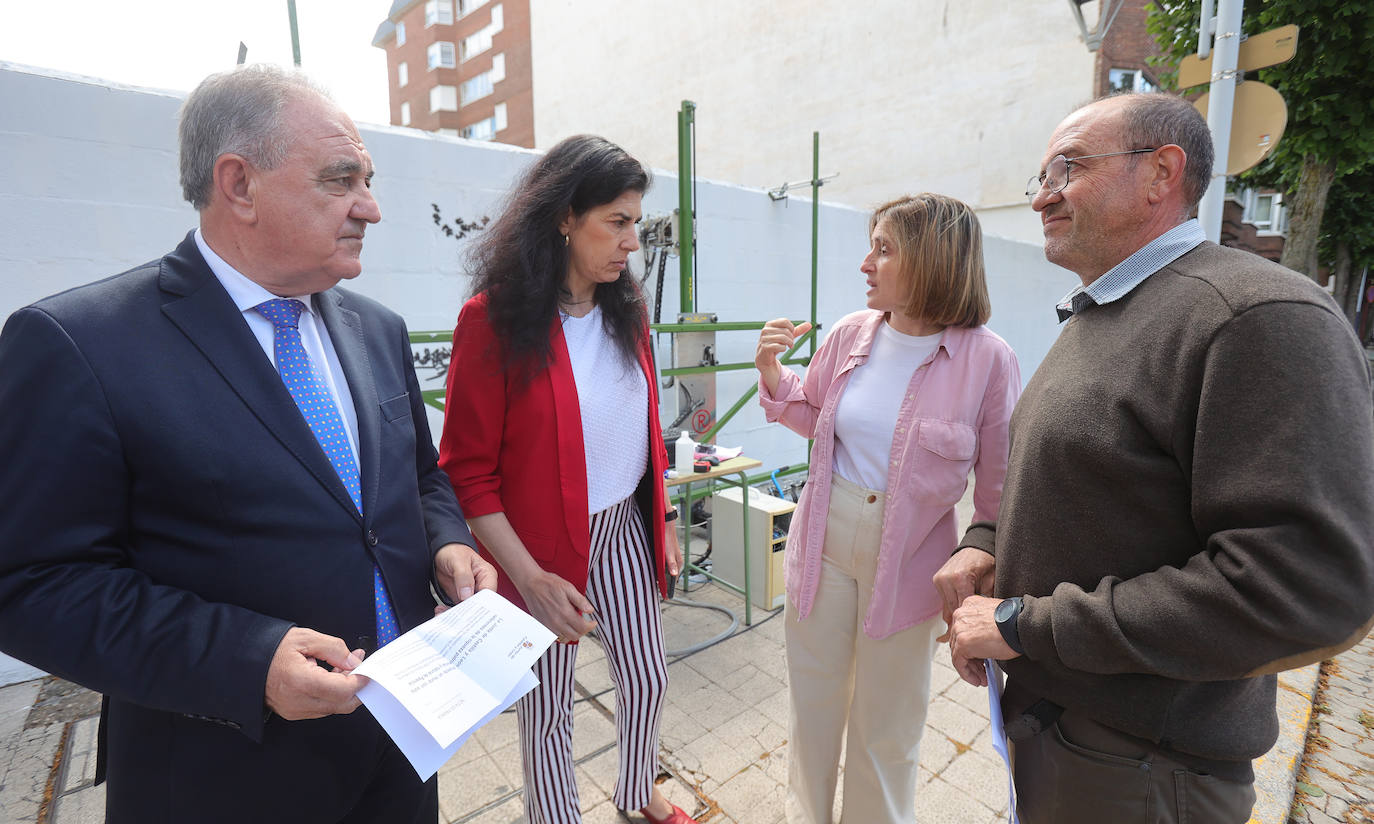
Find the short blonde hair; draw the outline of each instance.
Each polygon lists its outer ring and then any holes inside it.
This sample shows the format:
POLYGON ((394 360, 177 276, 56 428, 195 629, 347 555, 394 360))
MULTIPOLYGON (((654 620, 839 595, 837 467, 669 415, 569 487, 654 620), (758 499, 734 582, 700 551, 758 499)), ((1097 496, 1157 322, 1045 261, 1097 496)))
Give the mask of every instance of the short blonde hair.
POLYGON ((970 207, 957 199, 933 193, 923 193, 894 200, 875 208, 869 224, 870 236, 879 223, 884 223, 897 252, 897 258, 908 296, 903 311, 910 316, 944 326, 975 327, 986 323, 990 315, 990 302, 986 283, 980 223, 970 207))

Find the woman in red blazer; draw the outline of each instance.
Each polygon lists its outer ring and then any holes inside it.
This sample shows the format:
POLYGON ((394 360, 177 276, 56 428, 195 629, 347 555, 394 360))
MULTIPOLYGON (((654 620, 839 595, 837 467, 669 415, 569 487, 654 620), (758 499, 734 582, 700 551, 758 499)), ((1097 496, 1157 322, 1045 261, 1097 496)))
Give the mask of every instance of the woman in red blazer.
POLYGON ((517 703, 525 780, 525 807, 531 824, 581 822, 572 757, 573 674, 578 639, 595 627, 606 654, 617 696, 616 721, 621 766, 613 800, 623 810, 637 809, 652 822, 693 823, 656 789, 658 731, 667 679, 658 598, 683 561, 674 530, 664 527, 668 514, 662 477, 667 463, 658 417, 658 402, 644 301, 625 264, 638 245, 637 228, 649 175, 637 160, 602 138, 584 135, 565 139, 536 163, 515 188, 502 215, 482 235, 475 249, 474 295, 462 309, 455 328, 440 456, 483 553, 501 568, 499 590, 559 636, 534 668, 541 685, 517 703))

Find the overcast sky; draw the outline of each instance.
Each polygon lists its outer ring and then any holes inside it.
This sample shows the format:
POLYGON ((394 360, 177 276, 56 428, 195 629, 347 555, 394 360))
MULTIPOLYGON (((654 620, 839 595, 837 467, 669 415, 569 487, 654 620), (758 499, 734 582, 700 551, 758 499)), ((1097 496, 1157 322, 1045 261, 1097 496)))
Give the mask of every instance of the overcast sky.
MULTIPOLYGON (((292 58, 287 0, 128 0, 66 0, 57 3, 38 0, 5 0, 0 5, 0 60, 66 71, 129 84, 188 92, 207 74, 234 66, 240 40, 247 45, 247 61, 291 65, 292 58)), ((371 45, 372 37, 392 4, 387 0, 296 0, 303 69, 331 90, 336 100, 356 121, 383 124, 389 122, 385 52, 371 45)))

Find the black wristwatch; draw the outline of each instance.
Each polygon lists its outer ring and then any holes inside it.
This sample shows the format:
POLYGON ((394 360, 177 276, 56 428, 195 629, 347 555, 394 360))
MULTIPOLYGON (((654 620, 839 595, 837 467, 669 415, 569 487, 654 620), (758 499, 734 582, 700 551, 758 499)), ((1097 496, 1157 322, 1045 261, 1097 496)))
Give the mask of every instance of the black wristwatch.
POLYGON ((994 616, 997 626, 1004 640, 1011 649, 1019 654, 1024 654, 1025 651, 1020 641, 1017 623, 1023 607, 1023 601, 1021 597, 1014 597, 1003 600, 995 609, 994 616))
POLYGON ((678 519, 679 513, 676 507, 665 511, 665 523, 670 523, 678 519))

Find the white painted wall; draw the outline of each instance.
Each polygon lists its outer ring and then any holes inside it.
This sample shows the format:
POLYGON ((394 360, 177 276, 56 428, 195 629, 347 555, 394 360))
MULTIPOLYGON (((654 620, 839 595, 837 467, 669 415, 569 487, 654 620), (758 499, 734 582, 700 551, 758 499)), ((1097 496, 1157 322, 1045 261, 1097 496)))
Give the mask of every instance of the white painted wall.
MULTIPOLYGON (((182 201, 176 175, 175 125, 180 98, 174 94, 127 87, 0 62, 0 98, 5 105, 0 127, 0 318, 43 296, 133 267, 168 252, 196 222, 195 212, 182 201)), ((468 278, 461 273, 463 245, 442 234, 432 222, 432 202, 438 204, 445 219, 495 216, 506 189, 535 153, 496 144, 477 143, 396 127, 362 128, 378 170, 374 186, 384 220, 369 230, 363 257, 364 274, 347 285, 398 310, 413 330, 448 330, 468 292, 468 278)), ((781 315, 804 317, 809 311, 810 203, 801 197, 775 203, 758 189, 704 182, 698 186, 699 310, 717 313, 721 321, 760 321, 781 315)), ((1074 284, 1073 275, 1044 261, 1040 246, 988 238, 986 253, 994 310, 990 326, 1014 345, 1027 379, 1056 335, 1052 304, 1074 284)), ((863 285, 858 266, 866 250, 867 214, 862 210, 822 202, 818 317, 825 326, 862 305, 863 285)), ((771 467, 805 460, 803 440, 765 421, 752 403, 723 432, 720 443, 741 446, 771 467)), ((660 170, 645 203, 646 215, 668 213, 676 206, 676 176, 660 170)), ((752 361, 755 334, 723 332, 717 339, 719 362, 752 361)), ((720 375, 718 387, 719 409, 725 410, 755 380, 752 370, 720 375)), ((663 319, 675 319, 677 311, 677 259, 669 261, 663 319)), ((586 126, 628 145, 634 141, 597 122, 593 113, 586 126)), ((665 419, 671 420, 676 403, 674 393, 665 393, 665 419)), ((429 387, 442 387, 442 376, 421 374, 429 387)), ((660 344, 660 364, 670 360, 667 337, 660 344)))
POLYGON ((982 226, 986 234, 1043 247, 1043 233, 1040 215, 1032 210, 1023 202, 1014 205, 979 209, 977 211, 982 226))
POLYGON ((821 174, 841 173, 823 189, 823 199, 868 208, 903 192, 935 191, 958 197, 980 210, 1006 208, 988 232, 1039 243, 1039 224, 1025 201, 1024 188, 1056 123, 1092 93, 1093 57, 1082 44, 1070 9, 1064 3, 1015 0, 867 0, 857 3, 828 0, 536 0, 532 4, 532 51, 536 146, 545 149, 569 134, 586 131, 614 132, 627 148, 655 166, 677 169, 676 113, 683 98, 697 103, 697 176, 765 188, 812 177, 812 131, 821 132, 821 174))

